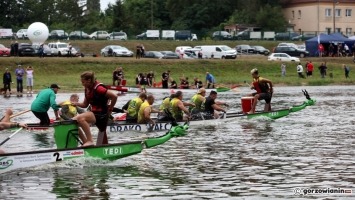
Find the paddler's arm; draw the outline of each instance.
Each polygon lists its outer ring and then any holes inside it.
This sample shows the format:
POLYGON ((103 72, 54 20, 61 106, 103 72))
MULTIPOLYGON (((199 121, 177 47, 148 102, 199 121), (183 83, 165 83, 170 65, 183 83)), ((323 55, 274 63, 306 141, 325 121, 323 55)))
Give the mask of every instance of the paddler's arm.
POLYGON ((109 112, 110 115, 117 101, 117 95, 112 92, 108 90, 106 93, 106 95, 105 95, 111 102, 108 108, 109 112))
POLYGON ((193 103, 187 102, 183 102, 183 105, 186 106, 190 106, 195 107, 195 104, 193 103))
POLYGON ((155 124, 154 120, 151 119, 150 114, 151 114, 152 110, 151 106, 149 106, 145 108, 144 111, 144 117, 146 121, 147 122, 153 125, 155 124))
POLYGON ((85 97, 83 102, 72 102, 72 105, 75 106, 82 108, 86 108, 90 105, 89 104, 86 98, 85 97))
POLYGON ((58 111, 60 107, 61 106, 57 104, 55 100, 56 98, 56 97, 55 93, 54 93, 50 95, 50 104, 51 106, 54 111, 55 116, 56 120, 59 120, 60 119, 58 111))
POLYGON ((226 107, 230 106, 226 103, 222 101, 215 101, 216 104, 219 105, 228 106, 226 107))
POLYGON ((215 103, 215 104, 212 105, 213 109, 217 111, 221 111, 225 113, 226 113, 226 111, 215 103))
POLYGON ((184 113, 190 117, 190 113, 186 107, 185 107, 183 102, 181 101, 179 101, 178 106, 184 113))
POLYGON ((273 93, 273 85, 271 81, 267 79, 263 79, 262 81, 270 85, 268 86, 271 88, 269 88, 271 93, 273 93))

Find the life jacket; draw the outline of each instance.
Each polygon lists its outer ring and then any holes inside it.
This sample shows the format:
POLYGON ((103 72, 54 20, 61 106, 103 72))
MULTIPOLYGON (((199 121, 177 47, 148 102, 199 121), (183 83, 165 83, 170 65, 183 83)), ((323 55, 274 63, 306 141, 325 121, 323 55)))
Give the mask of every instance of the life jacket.
POLYGON ((183 119, 183 112, 178 106, 178 102, 181 100, 177 98, 173 98, 170 102, 170 106, 169 109, 172 114, 172 115, 176 120, 180 120, 183 119))
MULTIPOLYGON (((204 97, 200 94, 196 94, 191 98, 191 102, 195 104, 194 110, 195 109, 199 111, 203 110, 202 107, 202 105, 205 99, 205 97, 204 97)), ((191 109, 189 110, 192 110, 192 108, 190 107, 191 109)))
POLYGON ((165 109, 169 109, 170 105, 170 101, 171 101, 170 97, 165 97, 163 100, 163 101, 159 108, 160 111, 164 111, 165 109))
POLYGON ((64 102, 63 101, 62 105, 68 106, 68 113, 65 113, 67 116, 71 118, 77 115, 77 109, 76 107, 72 105, 72 104, 69 100, 64 102))
POLYGON ((262 93, 266 93, 269 92, 269 87, 267 83, 263 82, 260 81, 264 79, 261 77, 257 77, 259 78, 255 78, 253 81, 253 84, 254 88, 257 92, 258 94, 262 93))
POLYGON ((128 116, 132 117, 133 118, 137 118, 138 112, 140 107, 143 102, 139 97, 135 97, 137 98, 132 99, 129 104, 127 111, 128 111, 128 116))
POLYGON ((138 116, 138 123, 145 123, 144 111, 146 108, 150 106, 150 103, 149 105, 148 101, 145 100, 141 105, 139 109, 138 116))
MULTIPOLYGON (((94 85, 94 88, 92 92, 86 89, 85 92, 85 97, 88 101, 91 106, 91 111, 96 114, 104 114, 108 113, 108 99, 105 95, 101 95, 96 92, 98 91, 96 91, 99 86, 106 88, 103 84, 96 81, 94 85)), ((106 90, 107 92, 107 89, 106 90)))

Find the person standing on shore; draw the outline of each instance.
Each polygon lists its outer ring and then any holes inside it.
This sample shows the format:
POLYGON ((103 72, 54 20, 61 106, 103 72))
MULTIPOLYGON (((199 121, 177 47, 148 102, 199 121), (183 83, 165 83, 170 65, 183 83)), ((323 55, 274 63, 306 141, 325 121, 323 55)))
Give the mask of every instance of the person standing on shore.
POLYGON ((345 77, 346 79, 349 78, 350 67, 345 65, 346 64, 343 64, 343 68, 345 73, 345 77))
POLYGON ((303 74, 303 67, 301 63, 300 62, 297 66, 297 71, 299 78, 305 78, 305 76, 303 74))
POLYGON ((4 94, 5 98, 7 95, 7 91, 9 91, 8 97, 9 96, 11 95, 11 85, 13 82, 12 83, 11 73, 10 73, 8 68, 7 69, 6 67, 5 72, 3 75, 4 94))
POLYGON ((27 94, 32 94, 33 92, 33 75, 34 71, 32 67, 33 66, 29 66, 26 68, 26 72, 27 86, 27 94))
POLYGON ((281 76, 284 77, 286 76, 286 65, 287 64, 283 63, 281 65, 281 76))
POLYGON ((169 87, 168 83, 169 85, 170 74, 170 70, 168 70, 162 73, 162 88, 166 88, 165 89, 169 88, 169 87))
POLYGON ((17 69, 15 71, 16 78, 17 84, 17 95, 18 97, 22 96, 23 90, 23 77, 25 73, 25 72, 21 65, 18 65, 17 69))
POLYGON ((313 72, 314 68, 312 61, 309 61, 307 65, 306 64, 307 73, 307 77, 312 77, 313 72))
POLYGON ((207 88, 215 88, 215 79, 213 75, 208 72, 206 72, 206 82, 207 88))

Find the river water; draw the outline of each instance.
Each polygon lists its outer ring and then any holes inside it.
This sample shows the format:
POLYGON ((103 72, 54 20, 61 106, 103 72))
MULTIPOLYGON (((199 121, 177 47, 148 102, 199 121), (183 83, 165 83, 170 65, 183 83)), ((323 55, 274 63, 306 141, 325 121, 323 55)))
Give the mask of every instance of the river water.
MULTIPOLYGON (((355 126, 355 115, 353 109, 355 105, 355 88, 351 86, 338 86, 310 87, 276 87, 273 99, 273 109, 285 108, 302 103, 305 99, 301 90, 306 88, 313 99, 317 100, 316 105, 274 121, 259 119, 250 120, 240 119, 221 124, 190 127, 188 136, 172 139, 165 144, 151 149, 146 149, 140 154, 112 162, 90 159, 84 159, 16 171, 0 175, 0 199, 284 199, 288 198, 297 199, 355 199, 355 195, 351 193, 334 194, 335 189, 343 189, 347 192, 355 192, 355 126), (326 189, 327 194, 309 194, 313 190, 326 189)), ((53 147, 53 134, 49 132, 30 132, 22 131, 2 146, 6 151, 11 152, 43 149, 53 147)), ((15 113, 29 108, 34 97, 30 97, 2 99, 1 108, 13 107, 15 113)), ((233 112, 240 111, 240 97, 250 91, 243 87, 240 92, 220 93, 219 99, 230 103, 229 111, 233 112)), ((16 121, 37 122, 30 112, 16 118, 16 121)), ((117 106, 122 106, 128 99, 133 98, 134 94, 120 96, 117 106)), ((57 93, 57 102, 68 99, 69 94, 57 93)), ((120 141, 124 136, 110 134, 110 141, 120 141)), ((0 135, 0 142, 10 135, 11 131, 3 131, 0 135)), ((160 101, 167 94, 156 94, 157 105, 160 101)), ((136 137, 137 133, 132 133, 131 137, 136 137)), ((190 98, 191 94, 187 94, 185 98, 190 98)), ((257 107, 262 109, 263 103, 257 107)))

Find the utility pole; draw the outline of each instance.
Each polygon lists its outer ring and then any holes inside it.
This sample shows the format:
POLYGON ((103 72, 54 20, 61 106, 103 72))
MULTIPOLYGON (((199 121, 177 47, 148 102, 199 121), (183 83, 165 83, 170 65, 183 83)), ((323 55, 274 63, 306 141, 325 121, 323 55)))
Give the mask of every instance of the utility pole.
POLYGON ((151 0, 151 28, 153 31, 153 0, 151 0))
POLYGON ((336 0, 333 0, 333 33, 335 33, 336 32, 335 27, 335 13, 336 15, 335 8, 336 0))

